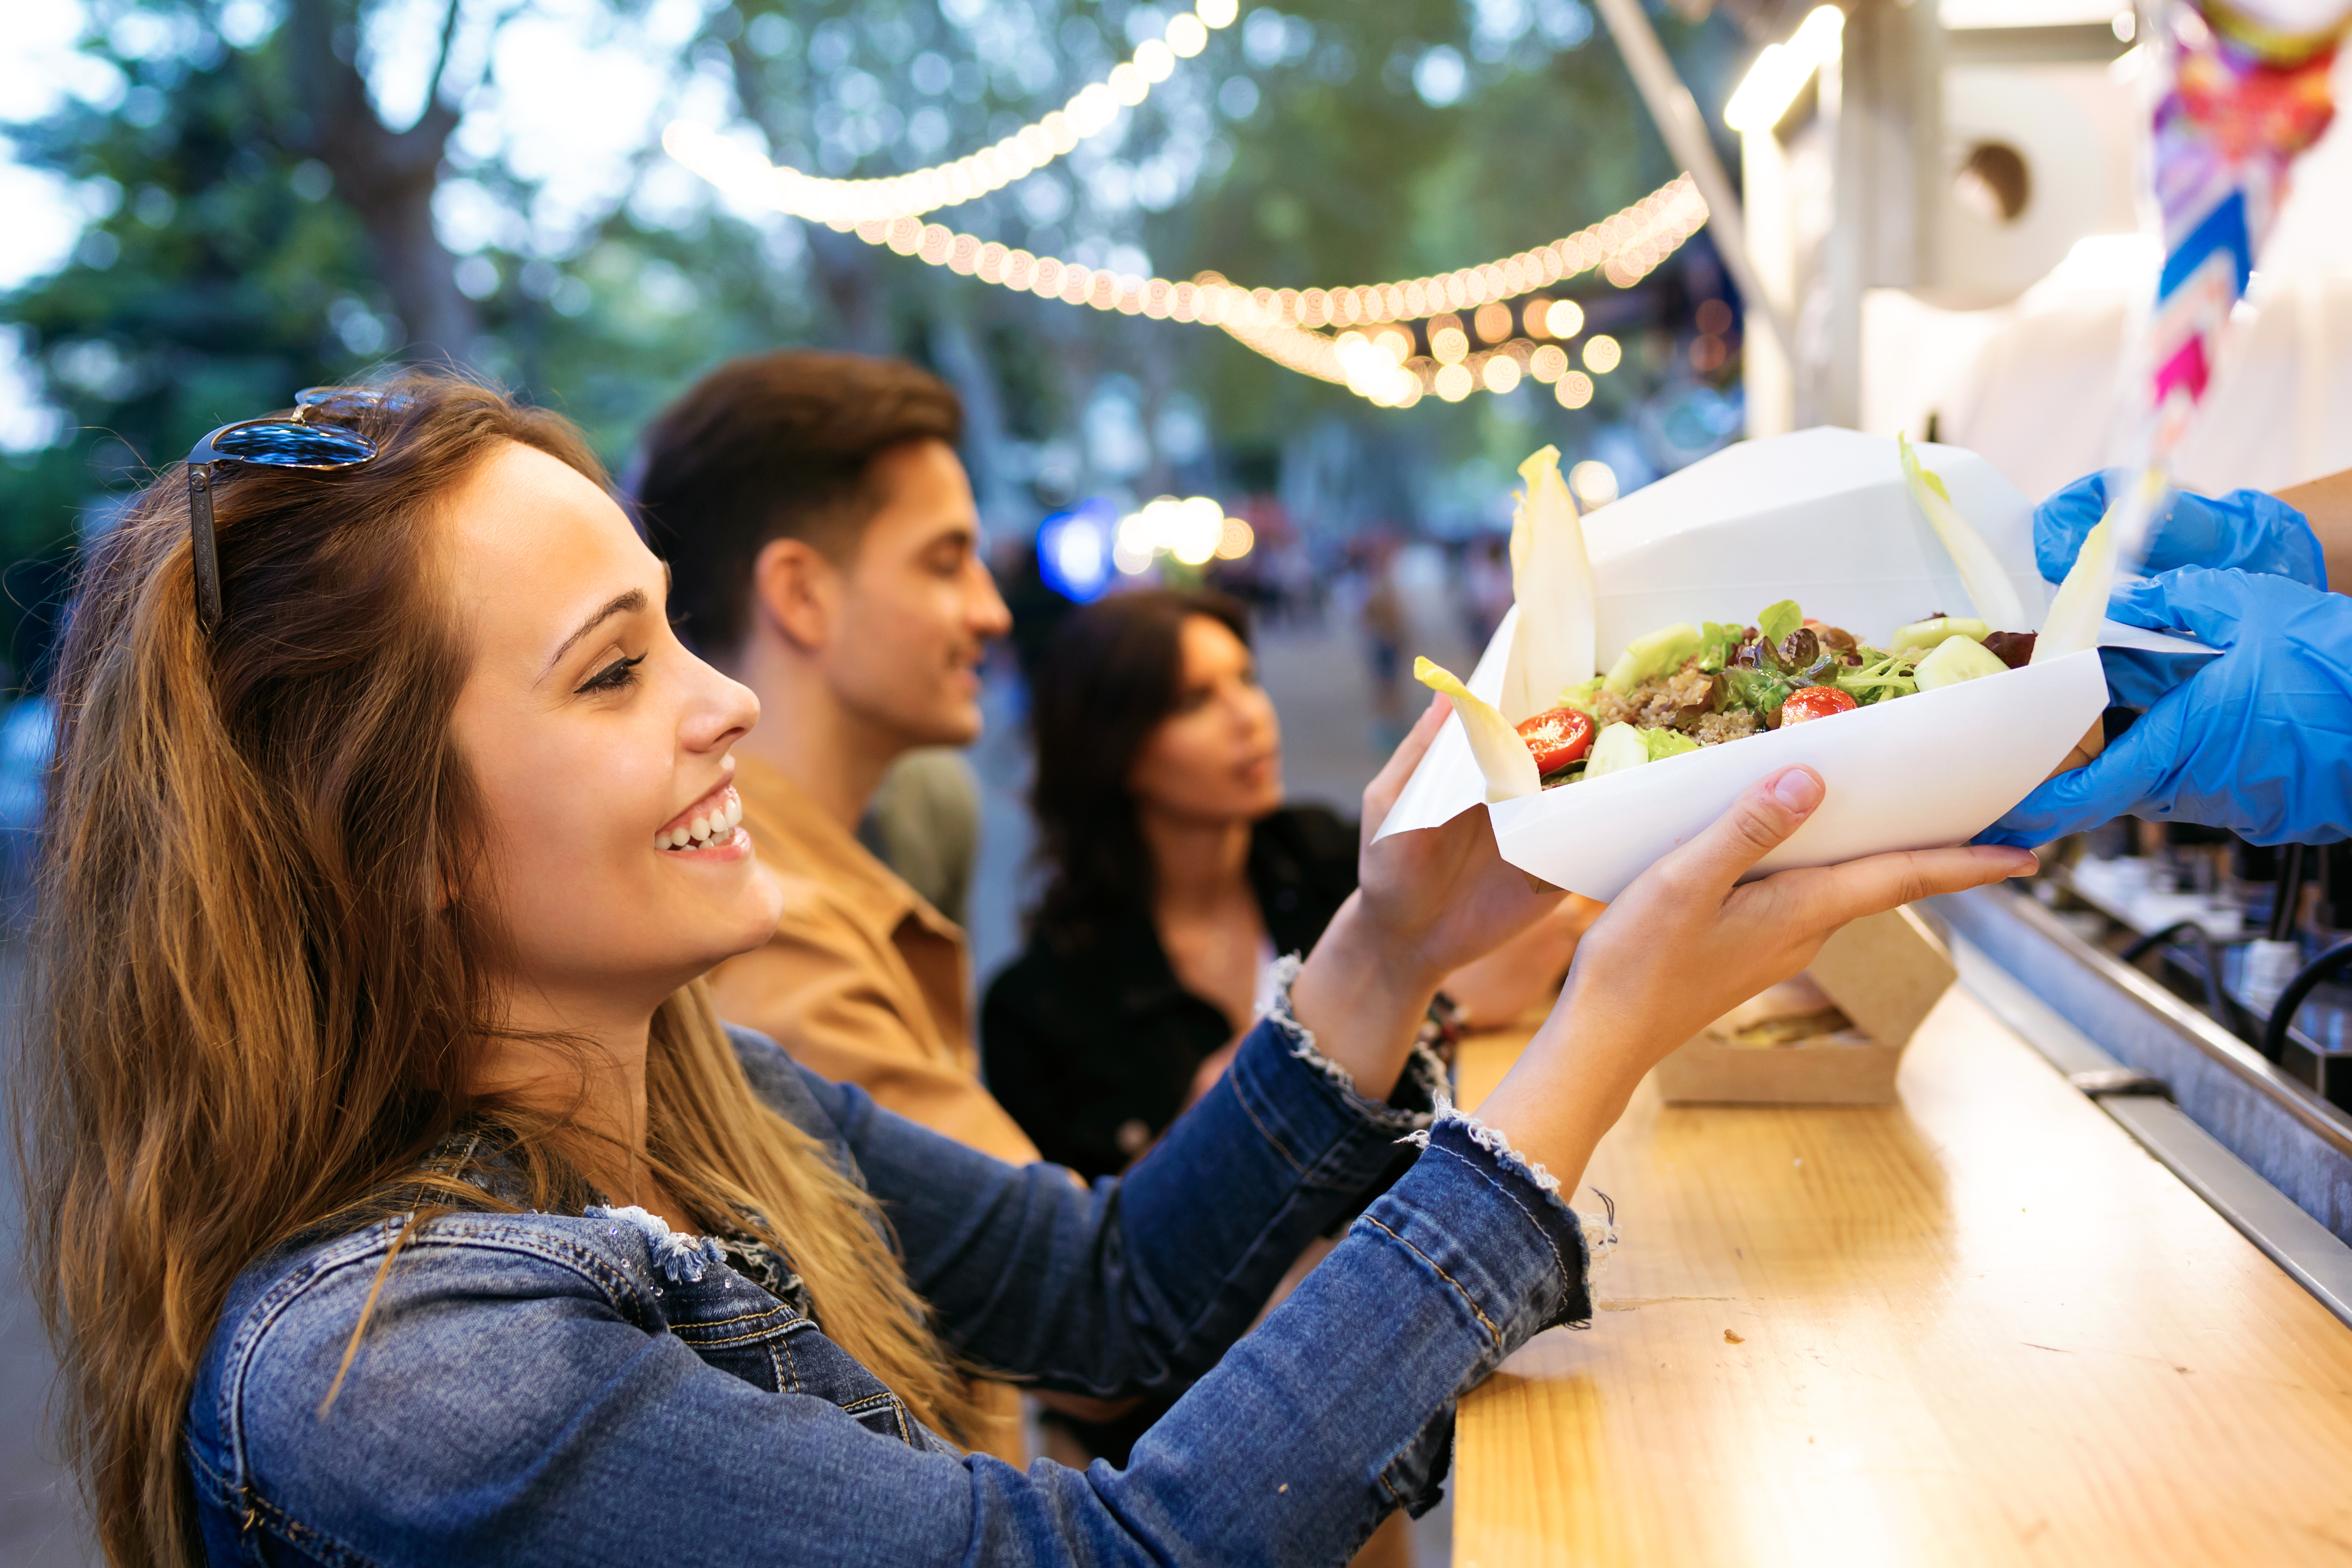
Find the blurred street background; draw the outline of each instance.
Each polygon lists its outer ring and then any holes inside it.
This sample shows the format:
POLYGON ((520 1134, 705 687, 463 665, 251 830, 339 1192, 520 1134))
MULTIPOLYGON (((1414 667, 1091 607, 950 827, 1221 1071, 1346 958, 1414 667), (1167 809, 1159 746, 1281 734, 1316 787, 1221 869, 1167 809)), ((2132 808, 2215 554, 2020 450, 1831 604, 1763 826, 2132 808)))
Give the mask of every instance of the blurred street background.
MULTIPOLYGON (((1970 444, 2032 496, 2109 460, 2121 359, 2161 260, 2135 205, 2144 48, 2125 0, 33 0, 10 8, 0 53, 0 881, 19 891, 48 750, 45 664, 73 566, 135 491, 214 426, 286 406, 296 390, 415 361, 464 365, 578 420, 625 486, 645 422, 719 361, 786 344, 906 355, 939 371, 965 400, 968 464, 1016 629, 988 671, 983 838, 969 925, 981 983, 1018 947, 1031 851, 1021 656, 1074 604, 1142 582, 1215 583, 1254 605, 1294 794, 1354 812, 1358 794, 1419 708, 1416 653, 1465 671, 1512 599, 1506 540, 1518 463, 1549 443, 1590 509, 1747 437, 1824 423, 1970 444), (1105 82, 1100 127, 1062 158, 929 216, 954 228, 886 236, 791 215, 684 150, 840 179, 898 176, 1001 143, 1105 82), (1149 298, 1149 280, 1221 277, 1286 295, 1307 326, 1338 331, 1334 289, 1454 274, 1509 256, 1519 281, 1369 331, 1347 378, 1308 375, 1149 298), (1745 253, 1726 251, 1703 206, 1637 206, 1670 185, 1692 204, 1707 169, 1745 211, 1745 253), (1087 270, 1087 298, 996 287, 1011 253, 1087 270), (1685 89, 1697 115, 1671 146, 1659 118, 1685 89), (1673 90, 1628 68, 1653 37, 1673 90)), ((2313 152, 2243 301, 2214 413, 2178 458, 2187 482, 2276 487, 2352 462, 2352 139, 2342 125, 2313 152)), ((13 1187, 0 1201, 0 1565, 83 1563, 91 1552, 41 1445, 47 1362, 16 1270, 13 1187)), ((1443 1519, 1421 1531, 1422 1563, 1446 1560, 1443 1519)))

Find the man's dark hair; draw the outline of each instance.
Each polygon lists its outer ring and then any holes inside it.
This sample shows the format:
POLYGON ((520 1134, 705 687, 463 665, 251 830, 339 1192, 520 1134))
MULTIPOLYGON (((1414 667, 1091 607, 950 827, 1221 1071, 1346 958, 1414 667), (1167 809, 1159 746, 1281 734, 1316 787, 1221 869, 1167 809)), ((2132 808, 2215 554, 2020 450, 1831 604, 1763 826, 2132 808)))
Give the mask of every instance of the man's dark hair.
POLYGON ((705 656, 730 657, 740 649, 748 628, 753 563, 764 546, 783 537, 803 539, 837 562, 847 562, 884 500, 869 481, 872 461, 884 451, 913 441, 961 442, 963 414, 958 395, 938 377, 907 361, 842 353, 790 350, 737 359, 713 371, 659 415, 646 434, 635 500, 649 541, 671 564, 671 612, 685 640, 705 656))

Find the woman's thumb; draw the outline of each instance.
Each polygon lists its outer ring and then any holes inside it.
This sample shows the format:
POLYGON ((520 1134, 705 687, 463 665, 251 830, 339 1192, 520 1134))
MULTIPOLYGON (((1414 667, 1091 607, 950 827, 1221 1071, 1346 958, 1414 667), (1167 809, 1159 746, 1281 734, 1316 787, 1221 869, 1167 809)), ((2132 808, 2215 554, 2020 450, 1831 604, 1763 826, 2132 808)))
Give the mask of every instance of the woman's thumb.
POLYGON ((1819 807, 1826 792, 1822 780, 1812 768, 1801 766, 1786 768, 1749 786, 1714 823, 1669 858, 1682 872, 1720 888, 1726 894, 1763 858, 1788 840, 1819 807))

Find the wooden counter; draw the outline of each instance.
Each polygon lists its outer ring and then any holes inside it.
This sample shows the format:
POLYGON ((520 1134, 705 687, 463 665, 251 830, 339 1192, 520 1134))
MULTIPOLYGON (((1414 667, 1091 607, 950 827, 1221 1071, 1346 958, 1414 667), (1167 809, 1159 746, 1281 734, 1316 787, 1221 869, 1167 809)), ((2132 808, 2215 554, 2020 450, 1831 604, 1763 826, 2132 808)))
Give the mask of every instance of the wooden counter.
MULTIPOLYGON (((1902 1105, 1873 1108, 1664 1107, 1646 1084, 1586 1177, 1615 1199, 1622 1243, 1599 1278, 1594 1327, 1541 1335, 1462 1405, 1456 1456, 1455 1568, 2063 1564, 2352 1564, 2352 1334, 1963 989, 1954 989, 1916 1036, 1901 1069, 1902 1105)), ((1475 1105, 1517 1055, 1518 1037, 1475 1037, 1463 1047, 1463 1099, 1475 1105)))

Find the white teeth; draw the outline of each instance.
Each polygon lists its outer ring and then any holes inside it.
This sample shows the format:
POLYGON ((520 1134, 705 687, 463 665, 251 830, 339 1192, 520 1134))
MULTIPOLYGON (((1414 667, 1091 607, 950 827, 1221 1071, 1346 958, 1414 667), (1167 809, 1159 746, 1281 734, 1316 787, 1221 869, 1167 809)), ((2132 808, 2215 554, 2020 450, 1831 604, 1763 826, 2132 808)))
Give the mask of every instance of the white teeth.
POLYGON ((697 841, 706 839, 710 835, 711 825, 708 816, 697 816, 689 825, 689 836, 697 841))
POLYGON ((671 843, 674 848, 682 848, 689 842, 689 836, 686 829, 680 828, 671 833, 671 843))
POLYGON ((670 848, 667 832, 660 832, 656 835, 656 846, 657 851, 665 851, 670 848))
POLYGON ((740 824, 742 815, 742 806, 739 797, 730 796, 724 814, 726 825, 730 829, 740 824))

